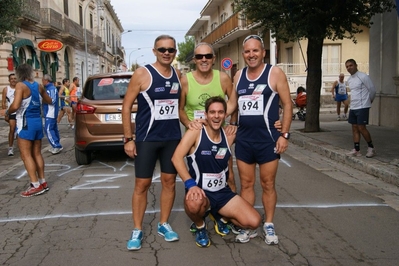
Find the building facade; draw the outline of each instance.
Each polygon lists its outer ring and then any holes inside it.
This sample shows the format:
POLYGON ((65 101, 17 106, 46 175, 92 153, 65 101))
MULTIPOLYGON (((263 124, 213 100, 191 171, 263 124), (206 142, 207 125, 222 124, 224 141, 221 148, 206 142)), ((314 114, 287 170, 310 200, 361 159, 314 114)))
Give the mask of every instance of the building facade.
MULTIPOLYGON (((245 63, 242 57, 242 43, 244 38, 250 34, 260 34, 257 24, 250 21, 241 13, 235 11, 233 0, 209 0, 200 13, 200 18, 196 20, 189 30, 186 35, 194 37, 196 45, 200 42, 207 42, 213 45, 216 55, 216 63, 215 68, 222 70, 222 60, 226 58, 231 59, 232 63, 231 69, 225 70, 232 78, 237 70, 244 67, 245 63)), ((346 71, 344 64, 347 58, 355 58, 359 64, 360 69, 368 73, 369 41, 369 29, 363 28, 364 32, 360 34, 356 35, 357 41, 357 45, 351 40, 339 40, 337 41, 325 40, 323 50, 322 66, 323 72, 323 78, 321 94, 330 95, 333 82, 338 79, 339 74, 342 72, 347 76, 349 75, 346 71)), ((304 86, 306 83, 306 58, 307 40, 293 43, 286 43, 274 40, 268 35, 264 37, 264 41, 266 52, 265 62, 275 64, 284 70, 287 75, 291 92, 295 92, 298 86, 304 86)))
POLYGON ((79 77, 82 83, 92 74, 116 71, 123 68, 125 55, 121 42, 121 36, 123 28, 109 0, 24 0, 25 4, 20 19, 20 33, 16 34, 14 43, 3 43, 0 47, 0 88, 8 85, 8 75, 15 72, 15 68, 20 64, 27 63, 33 66, 38 82, 44 74, 50 74, 54 81, 61 81, 65 78, 79 77), (62 49, 54 52, 43 51, 38 48, 39 43, 47 40, 55 40, 62 43, 62 49))

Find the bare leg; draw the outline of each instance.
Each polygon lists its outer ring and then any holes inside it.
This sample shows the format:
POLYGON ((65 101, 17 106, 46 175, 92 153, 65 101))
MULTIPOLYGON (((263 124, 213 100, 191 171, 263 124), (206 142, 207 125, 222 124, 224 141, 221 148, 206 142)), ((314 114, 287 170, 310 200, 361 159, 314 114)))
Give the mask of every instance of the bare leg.
POLYGON ((34 154, 33 149, 34 142, 29 140, 19 138, 18 141, 18 145, 20 152, 22 161, 24 162, 24 165, 30 179, 30 183, 37 182, 38 182, 37 171, 36 161, 34 160, 33 155, 34 154))
POLYGON ((163 224, 163 223, 168 221, 173 205, 175 197, 175 191, 176 175, 174 174, 161 173, 161 179, 162 185, 161 196, 160 217, 160 223, 163 224))
POLYGON ((337 108, 336 110, 338 117, 340 114, 341 102, 337 102, 337 108))
POLYGON ((135 186, 132 197, 132 212, 134 227, 135 228, 142 230, 143 219, 147 205, 147 193, 149 188, 151 184, 152 179, 150 178, 137 178, 136 176, 135 182, 135 186))
POLYGON ((237 191, 236 186, 234 175, 233 168, 233 157, 231 156, 228 163, 229 176, 228 179, 228 184, 232 191, 235 192, 237 191))
POLYGON ((249 203, 253 206, 255 202, 255 194, 254 190, 255 178, 255 170, 256 164, 248 164, 240 160, 237 160, 237 165, 239 173, 240 179, 241 189, 240 194, 242 198, 243 198, 249 203))
POLYGON ((33 158, 35 162, 36 168, 37 177, 42 180, 45 176, 44 171, 44 160, 41 153, 41 140, 35 140, 33 143, 33 158))
POLYGON ((359 127, 357 126, 360 126, 356 124, 352 124, 353 141, 355 143, 359 143, 360 141, 360 134, 359 127))
POLYGON ((8 123, 9 123, 9 130, 8 139, 9 147, 13 147, 14 140, 14 136, 16 128, 16 120, 10 119, 8 123))
POLYGON ((277 200, 277 195, 275 187, 275 181, 278 165, 279 160, 275 159, 277 160, 260 165, 260 178, 262 189, 263 189, 262 198, 265 214, 265 222, 272 223, 273 221, 277 200))
MULTIPOLYGON (((369 132, 366 127, 366 125, 357 125, 357 127, 361 135, 362 135, 366 142, 370 142, 371 140, 371 136, 369 132)), ((359 136, 359 140, 360 142, 360 138, 359 136)))

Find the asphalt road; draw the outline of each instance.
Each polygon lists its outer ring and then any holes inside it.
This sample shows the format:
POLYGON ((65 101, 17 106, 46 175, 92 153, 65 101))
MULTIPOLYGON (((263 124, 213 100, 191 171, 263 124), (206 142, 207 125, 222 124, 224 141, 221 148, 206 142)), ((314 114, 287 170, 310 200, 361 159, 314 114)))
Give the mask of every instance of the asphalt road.
MULTIPOLYGON (((178 242, 167 243, 155 233, 159 215, 159 197, 160 191, 159 168, 155 169, 152 186, 149 192, 147 212, 144 221, 144 238, 142 249, 138 251, 128 251, 125 245, 132 229, 131 208, 131 195, 134 185, 134 162, 121 152, 112 153, 104 152, 96 154, 94 162, 89 166, 78 166, 74 160, 73 133, 65 127, 61 129, 63 152, 57 155, 51 155, 44 140, 43 153, 46 165, 46 178, 50 186, 50 191, 43 195, 30 198, 22 198, 18 194, 28 186, 28 179, 18 153, 13 157, 8 157, 1 153, 0 174, 0 227, 0 265, 219 265, 398 265, 399 231, 398 194, 390 193, 398 187, 378 182, 372 177, 358 171, 325 159, 315 154, 292 145, 280 162, 277 180, 278 202, 275 219, 276 232, 279 236, 280 244, 268 247, 260 236, 245 244, 235 243, 233 234, 223 238, 214 233, 212 222, 207 222, 212 244, 209 248, 202 249, 195 246, 194 237, 188 230, 190 221, 184 212, 182 203, 184 195, 183 184, 179 179, 176 186, 177 194, 170 222, 181 238, 178 242)), ((263 215, 260 186, 258 182, 257 187, 256 207, 263 215)), ((237 183, 238 175, 235 169, 237 183)))

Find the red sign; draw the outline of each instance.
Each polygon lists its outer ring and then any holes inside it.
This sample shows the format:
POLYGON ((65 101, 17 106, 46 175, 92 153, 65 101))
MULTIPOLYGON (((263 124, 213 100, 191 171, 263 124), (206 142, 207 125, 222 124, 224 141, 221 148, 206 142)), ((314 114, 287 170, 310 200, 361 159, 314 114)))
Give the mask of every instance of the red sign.
POLYGON ((12 57, 8 57, 7 60, 7 68, 9 71, 13 71, 14 70, 13 59, 12 57))
POLYGON ((49 40, 46 40, 39 42, 38 47, 39 50, 47 52, 55 52, 61 50, 64 44, 57 40, 47 39, 49 40))

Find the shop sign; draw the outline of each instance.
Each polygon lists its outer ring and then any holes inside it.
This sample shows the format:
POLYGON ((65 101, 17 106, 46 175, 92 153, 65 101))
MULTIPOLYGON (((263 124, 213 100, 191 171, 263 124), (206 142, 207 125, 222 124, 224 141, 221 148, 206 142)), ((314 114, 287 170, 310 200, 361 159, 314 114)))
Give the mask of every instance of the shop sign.
POLYGON ((63 43, 57 40, 49 39, 39 42, 38 47, 39 50, 47 52, 55 52, 61 50, 63 46, 63 43))

